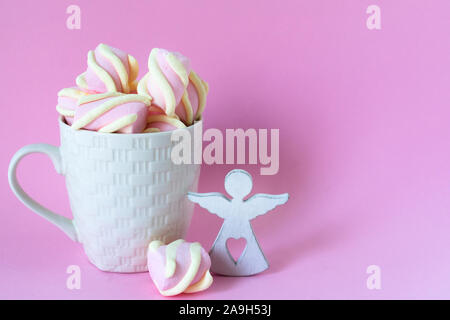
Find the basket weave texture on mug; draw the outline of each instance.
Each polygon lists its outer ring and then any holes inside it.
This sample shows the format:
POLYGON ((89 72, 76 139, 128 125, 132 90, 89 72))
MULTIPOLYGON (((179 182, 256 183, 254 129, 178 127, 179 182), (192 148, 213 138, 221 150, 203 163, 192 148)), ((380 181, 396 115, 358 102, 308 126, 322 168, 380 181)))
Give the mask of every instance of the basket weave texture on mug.
POLYGON ((160 240, 167 243, 184 237, 192 216, 193 206, 186 198, 187 191, 196 191, 200 169, 200 165, 175 165, 171 160, 170 155, 173 144, 170 140, 170 135, 160 135, 144 134, 138 135, 116 134, 94 134, 90 132, 76 131, 67 126, 61 130, 61 151, 70 203, 79 240, 83 245, 89 260, 101 270, 119 272, 142 272, 147 270, 147 246, 153 240, 160 240))

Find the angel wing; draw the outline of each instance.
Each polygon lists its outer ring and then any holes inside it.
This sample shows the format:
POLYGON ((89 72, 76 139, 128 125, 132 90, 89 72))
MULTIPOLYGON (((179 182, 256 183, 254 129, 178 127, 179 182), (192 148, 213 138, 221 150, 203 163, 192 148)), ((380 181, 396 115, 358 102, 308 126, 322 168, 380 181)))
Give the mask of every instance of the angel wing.
POLYGON ((215 192, 211 193, 198 193, 188 192, 187 196, 189 200, 200 205, 211 213, 215 214, 224 219, 226 218, 226 213, 230 208, 230 200, 220 193, 215 192))
POLYGON ((289 197, 288 193, 278 195, 264 194, 256 194, 245 201, 244 202, 244 206, 243 211, 247 216, 249 220, 253 219, 257 216, 264 214, 278 206, 283 204, 287 202, 289 197))

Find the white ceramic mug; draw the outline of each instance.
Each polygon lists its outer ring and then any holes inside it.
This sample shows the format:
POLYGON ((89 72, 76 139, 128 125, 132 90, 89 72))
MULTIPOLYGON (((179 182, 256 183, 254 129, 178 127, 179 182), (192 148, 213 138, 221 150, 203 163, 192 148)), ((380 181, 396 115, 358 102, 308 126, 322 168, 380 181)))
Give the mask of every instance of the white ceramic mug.
MULTIPOLYGON (((186 197, 187 191, 196 191, 200 172, 200 165, 174 164, 171 160, 171 150, 174 144, 171 140, 171 132, 135 134, 114 134, 72 129, 59 118, 61 141, 60 148, 46 144, 34 144, 23 147, 12 158, 9 168, 9 183, 16 196, 29 208, 57 226, 75 241, 81 242, 90 261, 101 270, 115 272, 142 272, 147 270, 147 246, 151 240, 160 240, 166 243, 184 237, 189 226, 193 211, 193 204, 186 197), (29 153, 45 153, 51 158, 57 172, 65 176, 73 219, 69 219, 50 211, 32 199, 23 190, 16 179, 16 168, 19 161, 29 153)), ((183 130, 188 130, 193 138, 193 129, 201 129, 202 121, 183 130)))

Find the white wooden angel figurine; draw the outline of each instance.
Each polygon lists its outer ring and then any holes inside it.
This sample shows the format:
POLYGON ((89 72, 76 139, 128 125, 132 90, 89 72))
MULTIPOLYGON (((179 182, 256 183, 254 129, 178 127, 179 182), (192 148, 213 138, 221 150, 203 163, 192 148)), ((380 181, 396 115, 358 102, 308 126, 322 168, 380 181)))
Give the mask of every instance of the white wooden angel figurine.
POLYGON ((277 206, 287 202, 289 195, 286 193, 278 195, 262 194, 256 194, 248 199, 242 200, 251 192, 253 185, 251 174, 243 170, 231 170, 225 178, 225 189, 232 198, 231 200, 220 193, 188 193, 189 200, 198 204, 212 213, 225 220, 214 243, 210 251, 211 263, 211 270, 217 274, 232 276, 244 276, 256 274, 266 270, 269 266, 267 261, 258 243, 251 226, 250 221, 257 216, 262 215, 273 209, 277 206), (237 239, 242 238, 246 239, 246 247, 236 262, 227 248, 226 242, 229 238, 237 239))

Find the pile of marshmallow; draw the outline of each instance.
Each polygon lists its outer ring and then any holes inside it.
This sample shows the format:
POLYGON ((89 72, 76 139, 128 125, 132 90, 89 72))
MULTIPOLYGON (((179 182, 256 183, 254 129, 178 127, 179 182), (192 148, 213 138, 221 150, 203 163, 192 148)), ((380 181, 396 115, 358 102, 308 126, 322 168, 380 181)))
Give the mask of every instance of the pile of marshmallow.
POLYGON ((190 68, 188 59, 179 53, 157 48, 152 49, 148 61, 148 72, 138 81, 138 64, 135 58, 120 50, 100 43, 95 50, 88 51, 87 70, 76 78, 76 87, 62 89, 58 94, 58 103, 56 108, 67 124, 76 130, 82 129, 108 133, 148 133, 172 130, 189 126, 200 119, 206 104, 206 96, 208 92, 208 85, 190 68))

